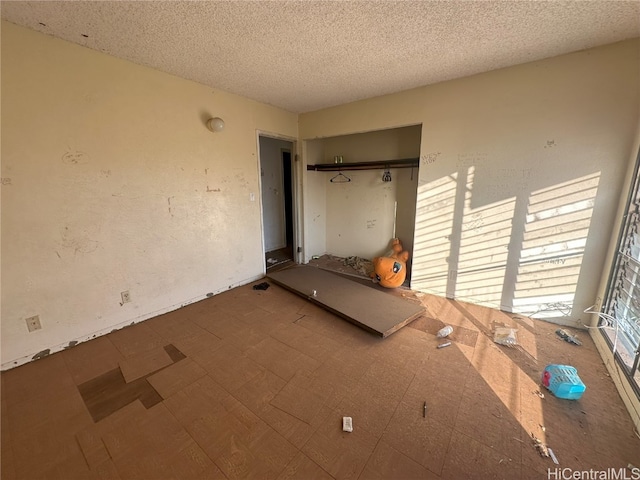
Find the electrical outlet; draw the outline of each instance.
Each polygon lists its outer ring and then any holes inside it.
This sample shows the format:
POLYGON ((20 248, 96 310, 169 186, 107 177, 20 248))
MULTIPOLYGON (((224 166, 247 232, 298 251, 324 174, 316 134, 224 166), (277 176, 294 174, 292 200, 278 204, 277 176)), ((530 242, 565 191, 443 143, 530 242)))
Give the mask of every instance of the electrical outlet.
POLYGON ((38 314, 34 316, 26 318, 26 322, 27 326, 29 332, 32 332, 38 330, 42 328, 38 314))
POLYGON ((131 302, 131 297, 129 291, 122 291, 121 294, 122 304, 131 302))

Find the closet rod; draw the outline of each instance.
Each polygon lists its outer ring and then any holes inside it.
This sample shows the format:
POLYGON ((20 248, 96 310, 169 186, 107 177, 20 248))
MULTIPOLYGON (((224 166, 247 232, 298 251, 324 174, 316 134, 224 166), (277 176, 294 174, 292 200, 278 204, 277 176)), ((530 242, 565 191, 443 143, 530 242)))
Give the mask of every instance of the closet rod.
POLYGON ((331 163, 323 164, 307 165, 307 170, 316 171, 338 171, 363 170, 393 168, 415 168, 419 166, 419 158, 410 158, 405 159, 382 161, 354 162, 350 163, 331 163))

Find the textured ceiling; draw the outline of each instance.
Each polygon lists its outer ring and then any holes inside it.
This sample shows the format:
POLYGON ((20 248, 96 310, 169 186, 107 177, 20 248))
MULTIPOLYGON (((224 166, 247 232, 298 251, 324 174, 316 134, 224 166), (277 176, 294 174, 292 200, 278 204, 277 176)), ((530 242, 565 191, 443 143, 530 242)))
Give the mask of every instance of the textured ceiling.
POLYGON ((169 1, 87 1, 1 2, 2 18, 17 24, 140 64, 295 112, 305 112, 549 57, 640 36, 640 1, 372 1, 169 1))

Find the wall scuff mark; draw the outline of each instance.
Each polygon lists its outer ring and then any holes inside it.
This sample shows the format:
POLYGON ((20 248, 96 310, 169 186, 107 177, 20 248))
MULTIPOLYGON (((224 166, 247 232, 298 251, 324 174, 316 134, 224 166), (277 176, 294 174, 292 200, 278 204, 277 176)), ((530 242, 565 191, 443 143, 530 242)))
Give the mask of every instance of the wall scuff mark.
POLYGON ((74 254, 81 253, 91 253, 98 249, 99 242, 91 239, 86 232, 81 232, 77 238, 71 234, 68 226, 65 226, 61 233, 62 241, 61 243, 63 247, 74 250, 74 254))
POLYGON ((73 165, 84 164, 88 163, 89 158, 88 155, 83 152, 79 151, 68 151, 62 156, 62 160, 64 164, 73 165))

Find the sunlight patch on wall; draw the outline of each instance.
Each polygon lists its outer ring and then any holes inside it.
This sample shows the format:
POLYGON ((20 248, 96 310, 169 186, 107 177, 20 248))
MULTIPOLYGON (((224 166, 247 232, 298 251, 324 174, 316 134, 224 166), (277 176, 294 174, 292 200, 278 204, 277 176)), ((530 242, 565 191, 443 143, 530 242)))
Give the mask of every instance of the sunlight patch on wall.
POLYGON ((455 297, 468 299, 477 304, 493 307, 499 306, 501 301, 510 243, 516 197, 476 208, 471 207, 472 201, 475 167, 471 167, 467 176, 465 192, 460 244, 457 267, 457 277, 455 287, 455 297))
POLYGON ((455 207, 458 174, 454 173, 418 187, 416 218, 421 220, 416 224, 414 243, 414 248, 412 288, 444 295, 447 289, 450 247, 455 207))
POLYGON ((568 316, 572 313, 574 298, 584 254, 600 176, 599 172, 533 192, 529 198, 525 226, 512 308, 513 312, 537 318, 546 318, 568 316))

